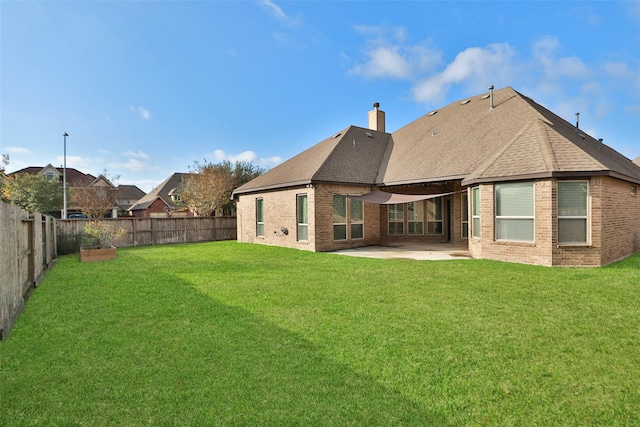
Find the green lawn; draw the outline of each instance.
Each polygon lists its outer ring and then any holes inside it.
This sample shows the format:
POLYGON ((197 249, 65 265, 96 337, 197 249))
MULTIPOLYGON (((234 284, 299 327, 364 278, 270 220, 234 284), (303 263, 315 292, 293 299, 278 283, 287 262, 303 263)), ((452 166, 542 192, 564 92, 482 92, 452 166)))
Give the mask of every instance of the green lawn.
POLYGON ((119 249, 118 260, 81 264, 76 256, 63 256, 32 295, 8 340, 0 343, 0 425, 336 425, 503 425, 640 425, 640 259, 638 255, 603 269, 558 269, 478 260, 430 261, 366 259, 231 242, 119 249))

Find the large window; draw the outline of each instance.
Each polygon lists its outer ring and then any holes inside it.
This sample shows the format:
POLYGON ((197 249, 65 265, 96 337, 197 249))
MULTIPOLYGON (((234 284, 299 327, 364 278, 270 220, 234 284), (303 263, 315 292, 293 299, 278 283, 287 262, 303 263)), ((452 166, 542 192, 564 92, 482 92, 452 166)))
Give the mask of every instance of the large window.
POLYGON ((409 235, 420 235, 424 234, 423 226, 424 222, 424 205, 422 201, 412 202, 407 203, 407 226, 409 235))
POLYGON ((471 191, 472 195, 472 236, 476 238, 480 238, 480 187, 473 187, 471 191))
POLYGON ((297 197, 297 241, 308 241, 308 217, 307 194, 298 194, 297 197))
POLYGON ((334 240, 347 240, 347 197, 340 195, 333 195, 333 236, 334 240))
POLYGON ((256 198, 256 236, 264 236, 264 202, 262 198, 256 198))
POLYGON ((499 241, 511 241, 534 242, 534 182, 516 182, 516 183, 495 184, 495 239, 499 241))
POLYGON ((389 204, 388 207, 388 234, 391 236, 399 236, 404 235, 404 204, 389 204))
POLYGON ((443 226, 443 197, 436 197, 438 198, 427 199, 427 234, 432 235, 442 235, 444 227, 443 226))
POLYGON ((588 241, 588 181, 558 181, 558 244, 586 244, 588 241))
POLYGON ((364 239, 364 204, 362 201, 350 199, 351 207, 350 212, 351 218, 350 216, 351 239, 364 239))
POLYGON ((468 238, 469 234, 469 223, 468 196, 466 192, 461 195, 461 220, 462 238, 468 238))

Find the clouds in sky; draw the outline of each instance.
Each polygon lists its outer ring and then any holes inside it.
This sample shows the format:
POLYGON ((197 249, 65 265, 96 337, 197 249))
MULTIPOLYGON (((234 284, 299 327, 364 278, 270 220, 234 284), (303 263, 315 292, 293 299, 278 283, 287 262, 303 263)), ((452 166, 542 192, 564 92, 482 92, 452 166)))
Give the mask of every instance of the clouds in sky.
POLYGON ((226 154, 223 150, 217 149, 210 155, 217 161, 215 162, 229 161, 233 163, 238 162, 250 162, 265 169, 269 169, 283 162, 283 159, 279 156, 267 158, 261 158, 254 152, 249 150, 236 154, 226 154))
POLYGON ((151 118, 151 114, 150 114, 149 110, 148 110, 141 106, 134 106, 132 105, 128 108, 132 111, 139 114, 143 119, 147 120, 151 118))

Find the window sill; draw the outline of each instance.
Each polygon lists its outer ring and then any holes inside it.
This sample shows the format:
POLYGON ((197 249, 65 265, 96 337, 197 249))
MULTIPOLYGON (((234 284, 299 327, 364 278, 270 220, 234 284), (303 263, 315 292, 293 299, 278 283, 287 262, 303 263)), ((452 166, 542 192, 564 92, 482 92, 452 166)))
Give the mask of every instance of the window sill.
POLYGON ((594 247, 590 244, 584 243, 583 244, 577 243, 569 243, 565 244, 559 244, 558 243, 557 248, 562 249, 569 249, 573 248, 588 249, 592 248, 594 247))

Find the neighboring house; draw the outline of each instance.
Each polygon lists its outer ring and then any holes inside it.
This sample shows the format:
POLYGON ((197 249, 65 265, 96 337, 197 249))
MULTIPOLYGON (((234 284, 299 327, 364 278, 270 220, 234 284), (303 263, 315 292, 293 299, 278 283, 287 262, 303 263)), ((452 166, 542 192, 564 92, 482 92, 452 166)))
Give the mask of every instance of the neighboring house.
POLYGON ((129 208, 129 212, 136 217, 148 217, 193 216, 192 212, 183 204, 179 193, 179 189, 185 177, 190 174, 185 173, 174 173, 150 192, 140 199, 129 208))
POLYGON ((116 196, 118 208, 118 214, 122 216, 123 215, 129 215, 130 213, 129 209, 143 197, 147 194, 135 185, 119 185, 116 190, 116 196))
POLYGON ((369 129, 350 126, 233 191, 238 217, 238 240, 319 251, 398 242, 466 242, 472 257, 551 266, 601 266, 626 257, 640 249, 640 201, 637 191, 640 181, 640 167, 600 141, 513 89, 509 87, 457 101, 423 116, 392 133, 384 132, 384 114, 376 103, 369 115, 369 129))

